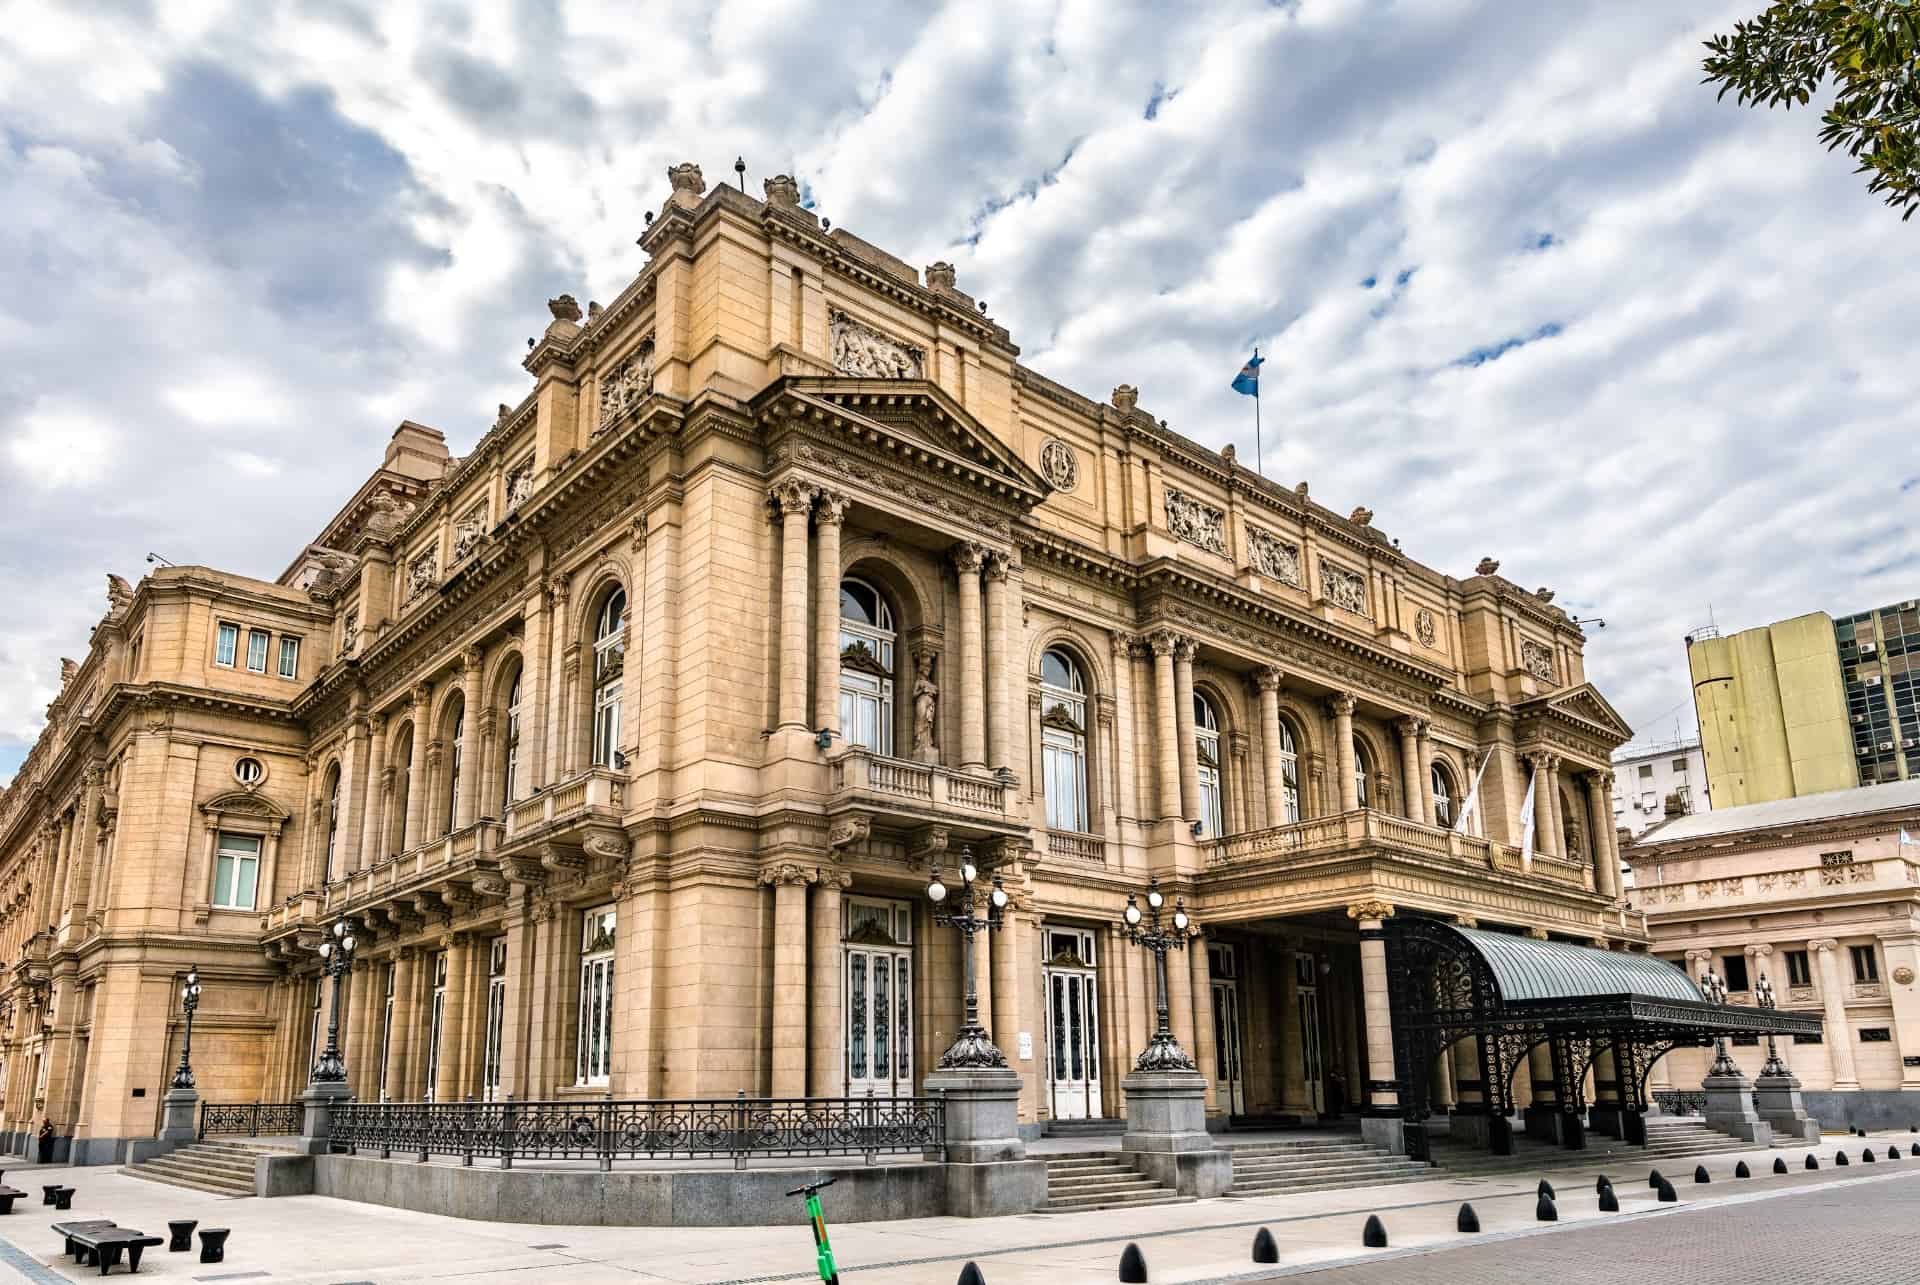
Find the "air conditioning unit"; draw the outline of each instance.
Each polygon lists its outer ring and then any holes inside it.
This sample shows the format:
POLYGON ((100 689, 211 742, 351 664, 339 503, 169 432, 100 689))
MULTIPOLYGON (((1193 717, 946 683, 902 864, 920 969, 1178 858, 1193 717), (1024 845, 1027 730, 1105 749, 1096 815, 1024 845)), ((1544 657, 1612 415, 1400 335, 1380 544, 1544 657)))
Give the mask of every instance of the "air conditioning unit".
POLYGON ((1863 641, 1860 645, 1859 651, 1863 655, 1873 653, 1876 649, 1876 644, 1871 641, 1863 641))
POLYGON ((1878 748, 1879 752, 1889 752, 1893 750, 1894 746, 1892 741, 1884 741, 1879 743, 1878 748))
POLYGON ((1901 609, 1913 609, 1920 600, 1908 600, 1901 604, 1901 609))
POLYGON ((1851 716, 1851 722, 1858 724, 1864 722, 1867 716, 1863 713, 1856 713, 1851 716))

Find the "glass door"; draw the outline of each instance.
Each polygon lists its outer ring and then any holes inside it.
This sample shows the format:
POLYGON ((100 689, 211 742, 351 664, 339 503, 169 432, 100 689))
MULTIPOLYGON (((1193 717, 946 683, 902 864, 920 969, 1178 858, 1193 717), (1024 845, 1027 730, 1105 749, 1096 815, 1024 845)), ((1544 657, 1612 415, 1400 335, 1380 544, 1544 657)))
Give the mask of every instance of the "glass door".
POLYGON ((384 998, 378 1065, 378 1101, 388 1101, 388 1071, 392 1040, 395 997, 395 968, 391 963, 385 967, 384 998))
POLYGON ((1241 1058, 1240 1013, 1237 994, 1236 957, 1230 944, 1208 944, 1212 1006, 1215 1036, 1215 1065, 1210 1070, 1218 1103, 1234 1115, 1245 1114, 1244 1085, 1241 1058))
POLYGON ((447 977, 447 954, 443 951, 434 955, 433 981, 427 1051, 425 1084, 422 1100, 429 1102, 436 1101, 436 1089, 441 1053, 447 977))
POLYGON ((1324 1074, 1319 1010, 1314 960, 1310 955, 1296 955, 1297 979, 1297 1016, 1299 1027, 1299 1044, 1303 1078, 1308 1104, 1317 1116, 1325 1113, 1324 1074))
POLYGON ((501 936, 490 943, 488 1003, 483 1063, 483 1101, 492 1102, 498 1100, 501 1081, 502 1047, 506 998, 506 981, 505 970, 507 939, 501 936))
POLYGON ((1048 1081, 1051 1119, 1099 1118, 1103 1110, 1099 1063, 1097 980, 1092 933, 1076 929, 1048 929, 1044 988, 1046 997, 1048 1081))
POLYGON ((849 947, 846 953, 846 1032, 848 1096, 886 1096, 913 1094, 910 1015, 912 999, 910 954, 903 950, 872 947, 849 947))

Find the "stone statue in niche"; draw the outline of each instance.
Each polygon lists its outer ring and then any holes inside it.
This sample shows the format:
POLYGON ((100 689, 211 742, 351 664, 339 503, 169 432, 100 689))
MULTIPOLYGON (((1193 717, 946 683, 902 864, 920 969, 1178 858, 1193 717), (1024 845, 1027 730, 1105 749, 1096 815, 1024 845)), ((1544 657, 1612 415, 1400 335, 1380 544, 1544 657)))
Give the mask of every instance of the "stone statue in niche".
POLYGON ((1225 512, 1171 487, 1165 489, 1165 504, 1168 528, 1176 537, 1223 556, 1228 553, 1224 530, 1225 512))
POLYGON ((929 763, 937 761, 937 750, 935 738, 939 689, 933 678, 936 656, 930 651, 922 651, 915 656, 916 676, 912 692, 914 721, 913 728, 913 755, 916 761, 929 763))
POLYGON ((453 561, 458 562, 466 557, 479 542, 484 532, 486 516, 484 504, 473 508, 457 522, 454 533, 453 561))
POLYGON ((654 342, 649 339, 642 342, 638 349, 603 380, 601 385, 599 417, 594 435, 605 431, 652 392, 654 368, 654 342))
POLYGON ((842 373, 859 378, 892 379, 916 379, 924 377, 924 355, 920 349, 904 344, 854 319, 842 311, 835 310, 830 313, 829 325, 833 365, 842 373))
POLYGON ((344 654, 352 652, 357 641, 359 612, 357 608, 351 608, 346 612, 343 623, 341 649, 344 654))
POLYGON ((1360 574, 1331 563, 1322 561, 1322 596, 1337 608, 1359 615, 1367 615, 1366 589, 1365 581, 1360 574))
POLYGON ((1437 623, 1432 611, 1423 608, 1418 611, 1415 621, 1416 636, 1421 644, 1430 648, 1435 647, 1437 638, 1437 623))
POLYGON ((1523 668, 1536 678, 1546 683, 1552 683, 1556 680, 1554 661, 1552 652, 1547 646, 1531 640, 1521 640, 1521 657, 1523 668))
POLYGON ((1249 545, 1249 558, 1252 569, 1260 576, 1297 588, 1303 587, 1298 547, 1256 527, 1249 526, 1247 530, 1249 545))

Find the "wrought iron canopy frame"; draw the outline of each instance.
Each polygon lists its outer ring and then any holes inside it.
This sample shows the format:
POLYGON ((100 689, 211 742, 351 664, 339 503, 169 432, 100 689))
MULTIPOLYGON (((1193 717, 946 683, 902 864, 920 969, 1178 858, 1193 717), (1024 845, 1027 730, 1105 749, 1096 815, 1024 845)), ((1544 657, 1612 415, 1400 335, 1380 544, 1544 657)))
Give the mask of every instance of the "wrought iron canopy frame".
MULTIPOLYGON (((1707 1045, 1718 1034, 1820 1035, 1823 1020, 1815 1015, 1635 994, 1577 994, 1507 1001, 1492 963, 1465 933, 1439 920, 1408 915, 1388 921, 1385 937, 1397 1075, 1402 1086, 1402 1115, 1412 1123, 1431 1115, 1429 1068, 1440 1051, 1469 1038, 1475 1041, 1486 1109, 1502 1116, 1513 1110, 1511 1078, 1535 1047, 1546 1043, 1552 1054, 1553 1078, 1562 1112, 1578 1112, 1583 1105, 1585 1075, 1603 1051, 1613 1053, 1619 1104, 1636 1110, 1643 1101, 1645 1078, 1654 1063, 1674 1047, 1707 1045)), ((1561 950, 1580 953, 1588 948, 1560 945, 1561 950)))

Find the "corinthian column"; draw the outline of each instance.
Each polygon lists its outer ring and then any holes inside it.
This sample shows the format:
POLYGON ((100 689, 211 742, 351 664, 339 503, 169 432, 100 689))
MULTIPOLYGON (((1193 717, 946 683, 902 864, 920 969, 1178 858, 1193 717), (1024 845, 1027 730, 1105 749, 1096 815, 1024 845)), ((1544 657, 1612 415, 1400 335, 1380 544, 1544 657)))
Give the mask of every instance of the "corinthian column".
POLYGON ((1150 647, 1154 658, 1155 690, 1155 727, 1154 752, 1158 767, 1159 797, 1159 814, 1162 819, 1179 816, 1181 807, 1181 777, 1178 758, 1178 726, 1174 655, 1177 636, 1163 631, 1150 639, 1150 647))
POLYGON ((980 574, 984 561, 984 550, 976 543, 964 542, 953 549, 952 556, 958 578, 958 641, 962 768, 967 771, 980 772, 986 768, 985 726, 982 705, 983 680, 981 650, 982 646, 981 595, 980 574))
POLYGON ((427 775, 427 751, 431 733, 427 725, 431 695, 431 684, 423 681, 412 689, 412 733, 407 802, 402 850, 410 849, 422 841, 425 808, 430 790, 427 775))
POLYGON ((1009 580, 1012 560, 1008 554, 996 552, 989 555, 986 564, 986 632, 987 762, 994 767, 1011 766, 1007 663, 1009 580))
POLYGON ((1845 1000, 1836 938, 1809 940, 1807 949, 1816 955, 1825 1020, 1825 1036, 1833 1079, 1833 1088, 1838 1091, 1859 1090, 1860 1084, 1855 1064, 1852 1032, 1846 1019, 1845 1000))
POLYGON ((814 649, 814 728, 839 735, 839 694, 841 541, 848 498, 837 492, 822 489, 814 515, 816 533, 814 649))
POLYGON ((1612 823, 1605 792, 1606 775, 1599 772, 1588 772, 1583 776, 1589 813, 1592 820, 1596 892, 1610 900, 1617 900, 1619 895, 1618 862, 1612 851, 1612 823))
POLYGON ((807 1092, 808 1054, 808 974, 807 887, 814 873, 793 863, 781 863, 761 872, 761 882, 774 888, 774 934, 772 972, 772 1065, 771 1094, 776 1097, 805 1097, 807 1092))
POLYGON ((375 714, 369 720, 371 735, 370 768, 366 785, 361 831, 358 843, 346 865, 349 870, 357 870, 378 862, 385 854, 381 851, 389 774, 387 762, 388 733, 390 722, 386 715, 375 714))
POLYGON ((1409 820, 1425 823, 1431 819, 1423 813, 1420 762, 1418 747, 1420 721, 1411 717, 1403 717, 1394 723, 1400 742, 1400 756, 1402 772, 1402 785, 1405 813, 1409 820))
POLYGON ((482 718, 481 678, 484 655, 480 647, 467 648, 463 655, 463 708, 459 741, 460 769, 453 827, 462 829, 473 824, 483 774, 479 751, 479 734, 482 718))
POLYGON ((1329 700, 1329 708, 1335 720, 1335 744, 1337 783, 1337 794, 1342 812, 1350 812, 1359 808, 1352 718, 1356 703, 1354 697, 1347 693, 1337 693, 1329 700))
POLYGON ((772 489, 771 499, 781 521, 780 664, 778 691, 778 720, 781 728, 804 728, 806 720, 807 670, 807 567, 808 517, 817 489, 797 479, 788 479, 772 489))
POLYGON ((1174 653, 1175 680, 1176 748, 1181 789, 1182 817, 1189 821, 1200 817, 1200 797, 1194 716, 1193 661, 1197 648, 1192 640, 1183 638, 1177 641, 1174 653))
POLYGON ((1270 828, 1286 824, 1283 763, 1280 757, 1283 731, 1280 719, 1278 695, 1283 673, 1276 667, 1266 667, 1255 673, 1254 682, 1258 694, 1262 758, 1265 780, 1266 812, 1265 824, 1270 828))

